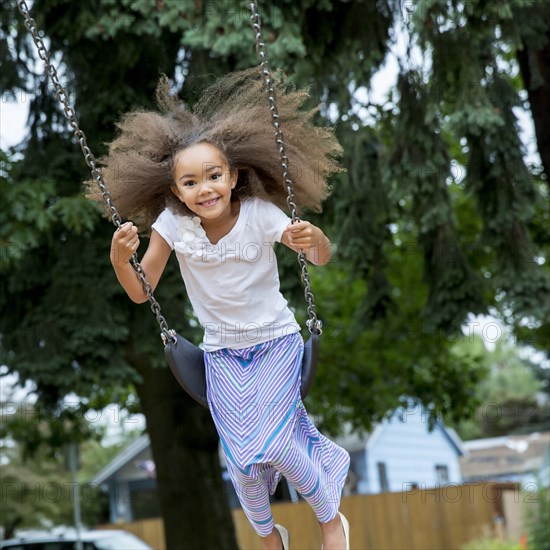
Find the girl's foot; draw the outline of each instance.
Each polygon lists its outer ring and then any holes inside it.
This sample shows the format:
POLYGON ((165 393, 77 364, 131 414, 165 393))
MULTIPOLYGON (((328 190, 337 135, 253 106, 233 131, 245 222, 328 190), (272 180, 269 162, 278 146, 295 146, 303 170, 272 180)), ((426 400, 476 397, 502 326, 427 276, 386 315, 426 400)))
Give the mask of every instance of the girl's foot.
POLYGON ((323 536, 323 543, 322 550, 345 550, 349 549, 349 525, 345 517, 339 512, 338 512, 334 519, 326 523, 321 523, 321 525, 323 536))

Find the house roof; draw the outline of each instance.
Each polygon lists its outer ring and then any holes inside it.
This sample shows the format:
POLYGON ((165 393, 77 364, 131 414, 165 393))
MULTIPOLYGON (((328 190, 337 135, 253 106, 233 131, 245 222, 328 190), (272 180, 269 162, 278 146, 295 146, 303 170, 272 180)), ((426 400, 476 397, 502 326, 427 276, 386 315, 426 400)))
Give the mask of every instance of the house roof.
MULTIPOLYGON (((130 444, 117 455, 92 478, 88 483, 100 485, 108 481, 129 463, 133 461, 138 455, 150 447, 150 440, 149 435, 145 433, 130 444)), ((219 449, 220 463, 222 468, 226 467, 225 461, 221 449, 219 449)))
POLYGON ((137 457, 142 452, 148 448, 150 444, 150 440, 148 434, 144 434, 132 442, 116 456, 91 479, 89 483, 99 485, 105 482, 114 475, 127 464, 137 457))
POLYGON ((467 441, 463 443, 468 452, 467 456, 462 457, 460 461, 462 474, 465 479, 472 480, 490 479, 492 477, 501 477, 505 475, 513 475, 538 472, 540 468, 550 442, 550 432, 515 435, 467 441))
POLYGON ((438 426, 455 447, 457 450, 459 456, 464 456, 468 454, 468 451, 460 437, 454 429, 449 427, 444 426, 442 422, 438 422, 438 426))

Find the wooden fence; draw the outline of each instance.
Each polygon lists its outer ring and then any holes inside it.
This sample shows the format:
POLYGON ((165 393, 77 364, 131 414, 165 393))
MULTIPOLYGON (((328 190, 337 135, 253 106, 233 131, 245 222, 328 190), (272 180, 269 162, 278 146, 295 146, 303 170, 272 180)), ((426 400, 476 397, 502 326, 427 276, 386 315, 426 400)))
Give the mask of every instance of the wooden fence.
MULTIPOLYGON (((501 533, 503 510, 503 495, 509 490, 497 484, 481 484, 450 485, 435 489, 413 490, 405 492, 343 497, 340 509, 349 519, 351 534, 351 548, 358 550, 458 550, 471 540, 484 536, 495 536, 501 533)), ((290 532, 292 548, 304 550, 321 548, 321 531, 313 512, 306 502, 296 503, 280 503, 272 505, 275 522, 285 525, 290 532)), ((165 545, 162 520, 157 518, 128 523, 104 525, 100 528, 124 529, 132 532, 157 550, 168 550, 165 545)), ((240 550, 260 549, 259 540, 241 509, 232 511, 240 550)))

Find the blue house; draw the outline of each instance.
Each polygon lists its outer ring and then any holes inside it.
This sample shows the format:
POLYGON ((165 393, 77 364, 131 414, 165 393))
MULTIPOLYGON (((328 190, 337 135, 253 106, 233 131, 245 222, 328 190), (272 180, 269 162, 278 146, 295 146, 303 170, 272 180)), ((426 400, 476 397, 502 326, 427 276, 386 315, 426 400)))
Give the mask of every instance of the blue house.
MULTIPOLYGON (((405 491, 417 488, 430 488, 462 482, 459 463, 459 458, 465 454, 461 441, 453 430, 447 428, 439 421, 430 432, 425 411, 418 407, 397 410, 386 420, 376 425, 371 433, 360 435, 347 431, 343 436, 335 438, 336 442, 348 450, 351 457, 350 473, 344 489, 344 495, 405 491)), ((98 485, 109 494, 111 522, 129 521, 160 516, 156 488, 155 473, 148 434, 144 434, 133 442, 92 478, 89 483, 98 485)), ((302 498, 283 478, 272 501, 297 501, 302 498)), ((223 458, 220 452, 220 461, 231 507, 240 507, 225 468, 223 458)))
POLYGON ((160 511, 156 483, 156 474, 150 446, 149 436, 145 433, 131 443, 93 477, 89 483, 95 486, 99 486, 109 497, 109 510, 111 523, 130 521, 160 516, 160 511))
POLYGON ((405 491, 417 488, 421 489, 439 487, 450 483, 455 484, 461 483, 460 457, 466 453, 461 441, 455 431, 444 426, 442 422, 437 422, 430 432, 426 412, 421 406, 404 409, 398 409, 387 419, 376 425, 372 432, 362 436, 350 433, 336 439, 337 443, 347 449, 351 456, 350 477, 345 491, 349 494, 367 494, 405 491))

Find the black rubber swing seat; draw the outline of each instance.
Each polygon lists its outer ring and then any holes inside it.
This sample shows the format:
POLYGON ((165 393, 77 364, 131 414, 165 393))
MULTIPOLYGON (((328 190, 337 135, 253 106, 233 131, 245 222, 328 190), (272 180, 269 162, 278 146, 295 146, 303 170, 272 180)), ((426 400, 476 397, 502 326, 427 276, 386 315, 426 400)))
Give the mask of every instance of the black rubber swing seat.
MULTIPOLYGON (((164 352, 169 367, 181 387, 202 406, 208 409, 208 404, 206 392, 206 383, 204 357, 204 351, 177 333, 175 333, 175 341, 171 340, 165 345, 164 352)), ((313 332, 305 345, 302 363, 301 385, 300 390, 301 398, 305 399, 313 383, 317 369, 319 345, 319 335, 313 332)))

